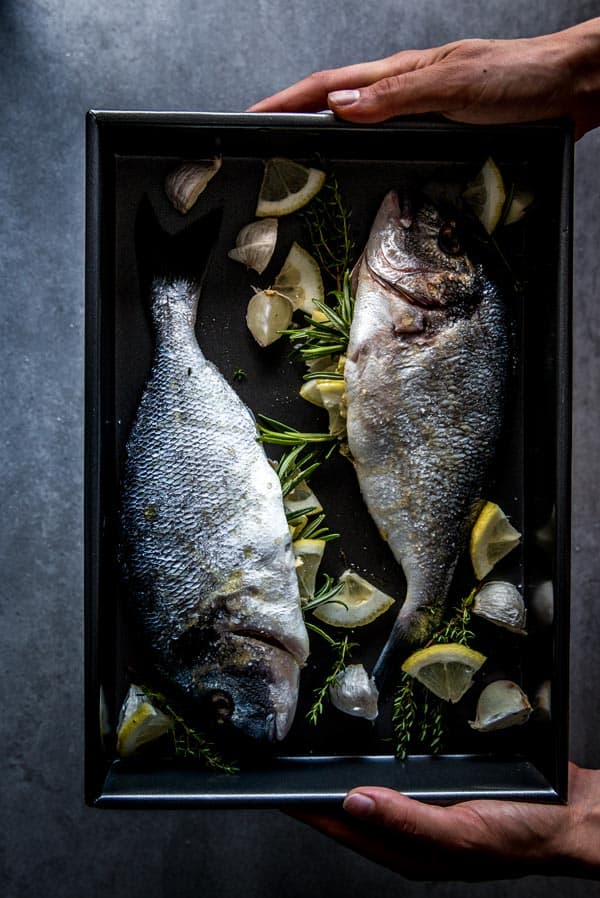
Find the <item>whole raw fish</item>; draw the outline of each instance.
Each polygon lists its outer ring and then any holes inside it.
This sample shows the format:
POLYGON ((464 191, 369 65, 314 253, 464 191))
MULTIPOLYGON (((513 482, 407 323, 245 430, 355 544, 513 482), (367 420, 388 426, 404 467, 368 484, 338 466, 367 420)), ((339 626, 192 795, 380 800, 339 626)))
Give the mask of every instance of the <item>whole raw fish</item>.
MULTIPOLYGON (((121 500, 122 554, 130 601, 157 669, 167 685, 195 707, 206 724, 222 724, 255 740, 281 740, 291 727, 296 707, 300 669, 308 656, 308 638, 302 616, 291 541, 279 481, 258 441, 254 417, 214 365, 204 357, 194 334, 200 285, 191 275, 172 273, 154 278, 151 285, 151 311, 155 334, 155 352, 151 373, 140 402, 128 444, 121 500)), ((194 271, 193 257, 175 245, 183 241, 198 254, 199 240, 208 238, 195 225, 183 237, 173 238, 166 268, 180 269, 187 258, 187 272, 194 271)))
POLYGON ((467 255, 454 220, 444 218, 430 202, 391 192, 386 196, 376 216, 358 271, 355 308, 345 369, 348 440, 365 504, 404 572, 407 582, 406 597, 374 671, 381 682, 395 654, 424 645, 441 619, 458 558, 464 549, 502 424, 510 356, 506 301, 483 267, 467 255))

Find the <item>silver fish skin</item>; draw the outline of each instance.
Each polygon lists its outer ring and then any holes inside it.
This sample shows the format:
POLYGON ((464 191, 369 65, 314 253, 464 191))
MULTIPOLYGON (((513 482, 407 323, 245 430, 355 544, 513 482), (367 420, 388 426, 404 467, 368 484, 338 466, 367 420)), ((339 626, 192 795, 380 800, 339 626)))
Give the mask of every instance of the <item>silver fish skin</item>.
POLYGON ((405 599, 373 672, 379 683, 386 679, 397 659, 425 643, 441 620, 458 559, 465 548, 501 428, 511 356, 506 299, 480 264, 471 260, 462 247, 454 221, 445 220, 429 201, 390 191, 384 199, 374 221, 358 270, 355 307, 345 368, 348 441, 364 501, 377 526, 403 570, 407 583, 405 599))
POLYGON ((279 481, 258 441, 253 416, 218 370, 201 352, 194 332, 199 292, 197 284, 187 278, 155 278, 151 288, 151 308, 156 338, 155 357, 128 443, 121 499, 122 557, 131 605, 160 676, 212 726, 220 724, 257 742, 284 739, 293 721, 297 700, 300 670, 308 656, 308 638, 302 615, 292 547, 279 481))

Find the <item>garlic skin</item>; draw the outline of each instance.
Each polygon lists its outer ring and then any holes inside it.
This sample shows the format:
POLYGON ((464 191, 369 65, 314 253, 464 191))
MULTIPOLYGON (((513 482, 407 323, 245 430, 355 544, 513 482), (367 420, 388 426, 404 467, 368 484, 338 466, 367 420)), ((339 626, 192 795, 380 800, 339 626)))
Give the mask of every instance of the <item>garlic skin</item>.
POLYGON ((532 712, 532 707, 527 697, 517 684, 509 680, 498 680, 491 683, 482 690, 478 700, 475 721, 469 721, 469 725, 474 729, 480 732, 490 732, 507 728, 516 725, 522 725, 528 720, 532 712))
POLYGON ((237 236, 235 248, 228 252, 228 257, 243 264, 248 268, 255 270, 258 274, 262 274, 271 260, 277 241, 278 222, 277 218, 266 218, 251 223, 243 227, 237 236))
POLYGON ((374 679, 369 677, 362 664, 350 664, 338 676, 336 682, 329 687, 329 694, 332 704, 339 710, 351 716, 360 717, 372 721, 378 716, 378 692, 374 679))
POLYGON ((261 347, 266 347, 281 337, 280 331, 288 328, 292 321, 293 309, 292 305, 286 297, 272 290, 258 291, 251 299, 247 308, 246 321, 248 327, 254 338, 261 347))
POLYGON ((492 580, 484 583, 477 591, 472 608, 473 613, 501 627, 522 635, 526 635, 526 611, 522 596, 516 586, 509 582, 492 580))
POLYGON ((193 206, 210 181, 221 168, 222 160, 219 156, 211 162, 188 161, 183 163, 170 173, 165 180, 165 192, 172 205, 182 214, 187 214, 193 206))

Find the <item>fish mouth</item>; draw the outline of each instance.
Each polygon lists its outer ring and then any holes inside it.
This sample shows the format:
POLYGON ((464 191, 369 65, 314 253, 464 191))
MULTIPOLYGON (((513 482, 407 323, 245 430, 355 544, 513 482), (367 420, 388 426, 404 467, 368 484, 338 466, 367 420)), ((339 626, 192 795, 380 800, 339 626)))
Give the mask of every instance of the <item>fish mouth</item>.
POLYGON ((251 641, 260 643, 290 655, 297 663, 297 655, 291 646, 286 645, 282 640, 272 633, 269 633, 256 628, 248 627, 241 627, 228 631, 234 635, 251 640, 251 641))

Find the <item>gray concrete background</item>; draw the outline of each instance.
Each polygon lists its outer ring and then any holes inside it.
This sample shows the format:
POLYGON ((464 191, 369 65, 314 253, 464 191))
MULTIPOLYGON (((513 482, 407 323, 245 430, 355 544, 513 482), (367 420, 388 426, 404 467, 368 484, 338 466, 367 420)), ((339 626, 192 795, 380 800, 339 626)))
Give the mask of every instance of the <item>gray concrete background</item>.
MULTIPOLYGON (((0 7, 0 261, 2 300, 0 405, 2 493, 1 661, 0 890, 5 898, 51 898, 232 896, 350 894, 459 896, 465 891, 460 884, 408 884, 277 812, 98 812, 82 806, 82 511, 84 115, 87 108, 237 110, 316 69, 379 57, 404 47, 433 45, 466 36, 509 37, 555 30, 600 13, 599 0, 497 0, 493 5, 464 0, 449 4, 432 0, 349 0, 342 4, 284 4, 275 0, 208 2, 193 0, 105 0, 2 0, 0 7)), ((600 767, 600 616, 597 611, 600 454, 597 450, 600 318, 600 224, 597 170, 600 130, 579 142, 576 153, 572 681, 572 757, 581 764, 600 767)), ((469 887, 473 895, 560 895, 567 883, 537 878, 469 887)), ((570 882, 573 895, 588 895, 599 887, 570 882)))

